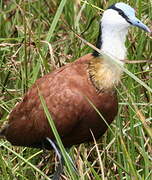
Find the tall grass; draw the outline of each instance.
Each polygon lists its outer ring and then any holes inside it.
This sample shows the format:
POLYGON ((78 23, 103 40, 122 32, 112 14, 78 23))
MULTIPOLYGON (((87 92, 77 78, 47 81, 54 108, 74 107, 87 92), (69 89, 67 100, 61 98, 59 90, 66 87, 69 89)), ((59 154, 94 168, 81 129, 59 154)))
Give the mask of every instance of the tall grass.
MULTIPOLYGON (((10 111, 28 89, 35 81, 38 78, 60 66, 73 61, 77 58, 93 51, 90 47, 84 44, 80 39, 76 37, 72 29, 82 37, 93 44, 95 44, 98 33, 99 19, 103 9, 107 8, 109 5, 118 1, 111 0, 107 1, 93 0, 84 1, 56 0, 33 0, 29 1, 17 0, 8 0, 4 1, 0 0, 0 5, 0 94, 0 126, 5 122, 10 111)), ((152 177, 152 131, 151 127, 152 119, 152 95, 150 90, 152 87, 152 82, 151 63, 130 64, 126 64, 126 68, 142 81, 137 82, 125 73, 121 83, 117 90, 119 98, 119 112, 115 120, 110 127, 110 128, 102 138, 96 142, 88 144, 82 144, 78 146, 73 146, 70 151, 70 155, 75 162, 79 173, 79 179, 85 180, 100 179, 124 179, 128 180, 137 179, 150 180, 152 177), (144 82, 149 89, 143 86, 144 82)), ((49 179, 59 161, 52 151, 43 152, 42 150, 19 147, 14 147, 5 140, 0 140, 0 179, 7 180, 13 180, 17 179, 22 180, 49 179)), ((151 37, 144 32, 136 28, 132 28, 129 33, 128 40, 126 44, 128 49, 128 59, 132 60, 139 59, 152 59, 152 44, 151 37)), ((148 25, 151 26, 152 14, 152 5, 150 0, 139 1, 129 1, 130 5, 137 9, 137 16, 148 25)), ((67 165, 64 170, 63 179, 72 179, 67 165)))

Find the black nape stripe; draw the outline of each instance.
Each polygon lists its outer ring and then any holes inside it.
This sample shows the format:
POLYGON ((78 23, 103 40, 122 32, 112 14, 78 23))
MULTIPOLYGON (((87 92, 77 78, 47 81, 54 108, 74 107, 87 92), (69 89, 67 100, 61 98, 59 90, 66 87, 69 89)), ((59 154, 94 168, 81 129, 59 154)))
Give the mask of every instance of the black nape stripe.
MULTIPOLYGON (((97 40, 96 45, 97 48, 100 49, 101 49, 102 43, 102 38, 101 25, 101 21, 99 24, 99 31, 97 40)), ((93 56, 97 57, 101 54, 99 53, 98 53, 95 49, 92 54, 93 56)))
POLYGON ((129 23, 132 24, 130 21, 130 20, 126 14, 125 16, 125 13, 120 9, 115 6, 115 4, 111 5, 108 9, 112 9, 116 10, 119 14, 120 15, 129 23))

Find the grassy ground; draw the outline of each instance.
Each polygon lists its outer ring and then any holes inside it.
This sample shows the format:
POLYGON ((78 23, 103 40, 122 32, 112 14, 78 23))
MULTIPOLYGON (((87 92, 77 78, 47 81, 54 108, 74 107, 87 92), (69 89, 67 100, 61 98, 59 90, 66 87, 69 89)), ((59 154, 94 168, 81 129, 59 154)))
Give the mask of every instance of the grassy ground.
MULTIPOLYGON (((77 58, 93 50, 74 35, 72 29, 94 45, 98 34, 98 21, 102 12, 97 7, 104 9, 117 1, 111 0, 107 1, 95 0, 88 0, 88 2, 96 6, 85 4, 84 1, 75 0, 31 0, 27 1, 23 0, 0 0, 0 118, 0 126, 6 121, 9 113, 14 106, 21 98, 34 81, 48 72, 69 62, 73 61, 77 58)), ((138 64, 126 64, 127 69, 143 81, 137 82, 125 73, 122 80, 117 90, 119 98, 119 112, 117 117, 111 126, 112 131, 109 129, 106 133, 97 143, 89 144, 82 144, 71 148, 70 153, 76 164, 80 176, 78 177, 70 173, 69 169, 65 167, 63 179, 79 179, 84 180, 101 179, 114 180, 123 179, 128 180, 137 179, 148 180, 152 179, 152 131, 151 127, 152 117, 152 76, 150 63, 142 63, 138 64), (145 82, 147 89, 143 86, 145 82)), ((32 180, 49 179, 57 163, 57 159, 52 152, 44 152, 41 150, 11 146, 7 141, 0 140, 0 180, 32 180)), ((151 38, 145 32, 133 27, 129 33, 127 44, 128 50, 128 59, 132 60, 141 59, 152 60, 152 43, 151 38)), ((151 26, 152 14, 152 5, 150 0, 141 1, 143 0, 134 1, 132 0, 128 2, 137 9, 137 16, 148 25, 151 26)))

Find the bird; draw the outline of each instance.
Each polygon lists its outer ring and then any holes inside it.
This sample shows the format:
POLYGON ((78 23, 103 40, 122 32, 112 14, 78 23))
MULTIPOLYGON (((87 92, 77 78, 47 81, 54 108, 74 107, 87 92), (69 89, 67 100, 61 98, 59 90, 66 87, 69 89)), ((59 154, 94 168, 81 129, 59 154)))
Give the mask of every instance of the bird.
POLYGON ((37 80, 29 89, 22 99, 22 101, 18 103, 10 113, 7 124, 0 130, 0 136, 6 138, 13 146, 21 146, 35 148, 43 148, 50 149, 54 148, 48 142, 49 138, 53 144, 57 142, 51 129, 46 116, 40 99, 39 92, 40 92, 47 106, 64 146, 68 148, 74 145, 83 143, 93 141, 92 133, 96 139, 100 138, 106 131, 117 115, 118 109, 118 100, 115 86, 119 84, 123 71, 119 66, 115 64, 111 58, 111 55, 115 59, 121 60, 120 62, 124 64, 123 60, 126 58, 127 51, 125 45, 126 37, 130 26, 135 26, 149 33, 152 31, 136 17, 134 9, 129 5, 122 2, 119 2, 112 5, 105 10, 99 23, 99 32, 97 40, 96 47, 106 53, 107 57, 95 50, 90 53, 83 56, 71 63, 69 63, 45 75, 37 80), (103 118, 98 114, 96 110, 92 105, 93 104, 101 114, 103 118))

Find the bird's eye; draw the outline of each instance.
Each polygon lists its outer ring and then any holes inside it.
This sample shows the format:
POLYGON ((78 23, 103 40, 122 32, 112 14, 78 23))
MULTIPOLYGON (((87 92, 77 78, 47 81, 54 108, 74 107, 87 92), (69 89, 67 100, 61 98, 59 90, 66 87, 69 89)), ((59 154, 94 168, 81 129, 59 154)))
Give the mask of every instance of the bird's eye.
POLYGON ((124 16, 124 13, 121 11, 119 11, 119 15, 124 16))

